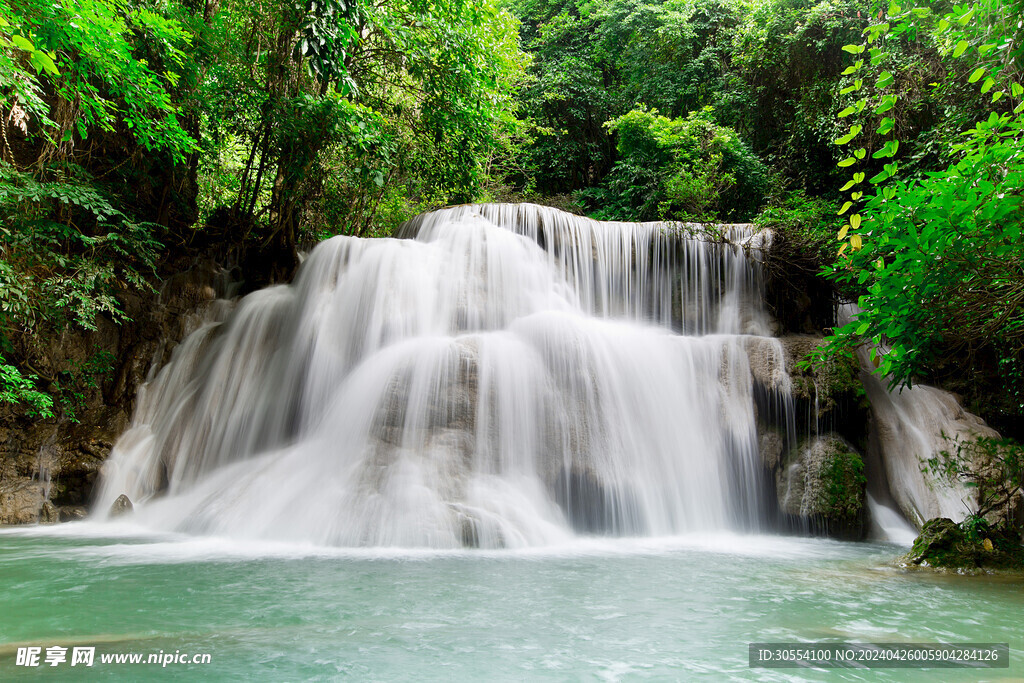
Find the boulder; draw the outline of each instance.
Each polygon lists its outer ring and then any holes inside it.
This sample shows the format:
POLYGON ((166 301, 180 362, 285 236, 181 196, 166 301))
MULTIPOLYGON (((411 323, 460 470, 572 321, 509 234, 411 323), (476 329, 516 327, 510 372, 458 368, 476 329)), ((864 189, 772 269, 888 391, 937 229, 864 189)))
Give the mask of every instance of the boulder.
POLYGON ((39 513, 39 523, 44 524, 52 524, 60 521, 58 510, 51 501, 47 500, 42 503, 39 513))
POLYGON ((58 508, 58 521, 63 522, 75 521, 84 519, 87 515, 87 509, 83 506, 62 506, 58 508))
POLYGON ((42 484, 36 481, 24 478, 5 480, 0 479, 0 525, 27 524, 36 523, 39 519, 41 508, 45 499, 42 484))
POLYGON ((133 504, 126 494, 121 493, 111 506, 109 513, 110 518, 115 518, 129 513, 133 511, 133 504))
POLYGON ((905 567, 919 567, 963 571, 994 569, 1024 571, 1024 547, 1019 536, 1013 529, 1006 527, 990 527, 982 523, 970 533, 962 526, 947 518, 932 518, 925 523, 910 552, 898 560, 899 565, 905 567))
POLYGON ((776 490, 780 511, 812 532, 849 540, 861 540, 866 532, 866 481, 862 458, 849 443, 833 433, 805 441, 787 455, 776 472, 776 490))

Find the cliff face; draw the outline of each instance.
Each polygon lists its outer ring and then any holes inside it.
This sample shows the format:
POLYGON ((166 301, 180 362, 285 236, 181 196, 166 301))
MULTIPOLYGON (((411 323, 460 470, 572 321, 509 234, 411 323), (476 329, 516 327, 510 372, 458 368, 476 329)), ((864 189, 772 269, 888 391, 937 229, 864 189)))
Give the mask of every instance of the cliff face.
POLYGON ((229 280, 226 270, 211 260, 199 258, 192 261, 167 278, 159 292, 148 295, 129 294, 124 297, 125 309, 131 321, 118 325, 100 318, 96 332, 69 331, 50 341, 42 353, 39 370, 43 377, 67 361, 81 364, 100 352, 113 359, 113 370, 100 385, 81 388, 75 419, 31 420, 6 407, 0 410, 0 525, 64 521, 83 517, 89 502, 95 480, 115 440, 129 426, 139 388, 168 360, 175 345, 197 326, 203 310, 219 296, 225 295, 229 280))

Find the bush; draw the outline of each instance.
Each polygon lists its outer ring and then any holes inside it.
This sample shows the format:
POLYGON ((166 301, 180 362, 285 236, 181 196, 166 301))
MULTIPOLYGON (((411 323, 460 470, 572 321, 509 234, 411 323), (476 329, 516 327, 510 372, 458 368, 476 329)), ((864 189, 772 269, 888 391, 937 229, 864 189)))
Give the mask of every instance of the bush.
POLYGON ((617 150, 620 158, 601 186, 583 194, 592 204, 603 207, 593 215, 603 219, 634 220, 667 220, 732 221, 751 219, 763 204, 771 186, 768 170, 733 130, 718 125, 709 119, 706 111, 691 113, 684 118, 670 118, 641 106, 607 123, 606 127, 618 135, 617 150))

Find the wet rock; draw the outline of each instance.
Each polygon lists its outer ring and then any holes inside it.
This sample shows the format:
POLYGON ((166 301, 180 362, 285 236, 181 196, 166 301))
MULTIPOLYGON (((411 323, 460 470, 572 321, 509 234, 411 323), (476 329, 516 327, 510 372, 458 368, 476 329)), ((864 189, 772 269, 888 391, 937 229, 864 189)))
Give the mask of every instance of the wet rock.
POLYGON ((949 518, 935 518, 926 521, 910 552, 897 561, 903 567, 925 567, 961 571, 971 571, 993 569, 1024 571, 1024 551, 1019 534, 1011 528, 1005 526, 989 527, 983 523, 970 533, 949 518))
POLYGON ((39 512, 39 523, 44 524, 52 524, 60 521, 58 510, 51 501, 48 500, 43 502, 39 512))
POLYGON ((37 523, 42 505, 45 500, 43 486, 38 482, 22 478, 0 480, 0 525, 28 524, 37 523))
POLYGON ((121 493, 113 503, 110 508, 109 515, 112 519, 133 512, 133 504, 126 494, 121 493))
POLYGON ((776 489, 780 510, 813 533, 822 533, 834 537, 852 540, 862 540, 866 531, 866 481, 862 458, 848 443, 833 433, 806 441, 789 454, 776 474, 776 489))
POLYGON ((87 516, 87 509, 83 506, 63 506, 58 509, 60 522, 67 522, 81 520, 87 516))
POLYGON ((769 471, 775 471, 780 464, 783 452, 784 442, 784 436, 778 429, 764 429, 759 435, 759 453, 762 461, 769 471))

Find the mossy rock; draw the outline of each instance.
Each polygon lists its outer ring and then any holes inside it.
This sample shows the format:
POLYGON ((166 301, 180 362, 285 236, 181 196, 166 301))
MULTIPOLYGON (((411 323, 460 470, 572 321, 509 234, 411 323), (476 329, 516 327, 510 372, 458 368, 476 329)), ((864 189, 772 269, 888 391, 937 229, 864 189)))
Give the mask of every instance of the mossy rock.
POLYGON ((1005 527, 986 528, 972 539, 961 526, 947 518, 935 518, 926 522, 908 554, 899 559, 898 564, 905 566, 925 567, 963 571, 987 570, 985 569, 1024 571, 1024 551, 1019 534, 1012 529, 1005 527))
POLYGON ((776 483, 781 512, 793 518, 805 520, 811 531, 842 539, 857 540, 863 538, 866 526, 866 480, 862 458, 846 441, 834 434, 812 438, 790 453, 784 466, 778 470, 776 483))
POLYGON ((791 364, 791 378, 794 399, 817 402, 819 411, 823 415, 835 409, 843 403, 859 404, 866 396, 861 379, 859 362, 853 354, 837 354, 806 367, 798 364, 817 349, 821 341, 816 339, 788 338, 784 341, 787 347, 787 351, 793 358, 791 364))

